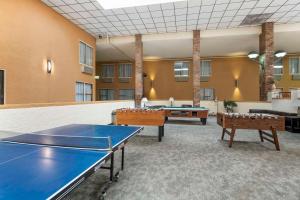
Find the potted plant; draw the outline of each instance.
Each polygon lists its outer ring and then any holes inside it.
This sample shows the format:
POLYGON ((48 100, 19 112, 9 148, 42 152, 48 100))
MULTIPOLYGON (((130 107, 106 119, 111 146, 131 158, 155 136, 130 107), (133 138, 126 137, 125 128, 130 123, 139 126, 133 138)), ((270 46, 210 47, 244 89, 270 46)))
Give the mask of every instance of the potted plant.
POLYGON ((237 107, 237 103, 235 101, 229 100, 228 101, 224 100, 224 107, 227 113, 228 111, 229 113, 234 111, 234 108, 237 107))

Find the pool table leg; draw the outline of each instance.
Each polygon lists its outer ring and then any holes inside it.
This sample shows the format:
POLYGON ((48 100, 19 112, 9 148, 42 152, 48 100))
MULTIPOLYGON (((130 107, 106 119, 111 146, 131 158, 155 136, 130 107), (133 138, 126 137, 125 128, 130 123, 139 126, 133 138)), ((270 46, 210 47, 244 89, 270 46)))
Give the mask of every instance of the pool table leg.
POLYGON ((159 126, 158 129, 158 141, 161 142, 163 135, 164 127, 163 126, 159 126))
POLYGON ((200 119, 202 124, 202 125, 206 125, 207 121, 207 118, 202 118, 200 119))

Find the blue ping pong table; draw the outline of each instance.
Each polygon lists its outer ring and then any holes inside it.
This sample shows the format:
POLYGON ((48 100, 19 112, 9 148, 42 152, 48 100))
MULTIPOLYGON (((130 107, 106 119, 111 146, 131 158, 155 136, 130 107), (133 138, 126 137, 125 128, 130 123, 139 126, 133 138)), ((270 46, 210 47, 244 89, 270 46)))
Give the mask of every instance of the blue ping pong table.
POLYGON ((142 130, 142 127, 119 126, 101 125, 90 125, 74 124, 37 132, 19 135, 12 137, 0 139, 0 199, 28 199, 32 200, 47 199, 60 199, 66 195, 98 169, 102 168, 110 170, 110 180, 113 181, 114 177, 114 152, 121 148, 122 154, 121 169, 124 169, 124 150, 126 142, 132 137, 142 130), (106 167, 102 165, 110 159, 110 166, 106 167), (107 144, 110 148, 102 148, 107 144))

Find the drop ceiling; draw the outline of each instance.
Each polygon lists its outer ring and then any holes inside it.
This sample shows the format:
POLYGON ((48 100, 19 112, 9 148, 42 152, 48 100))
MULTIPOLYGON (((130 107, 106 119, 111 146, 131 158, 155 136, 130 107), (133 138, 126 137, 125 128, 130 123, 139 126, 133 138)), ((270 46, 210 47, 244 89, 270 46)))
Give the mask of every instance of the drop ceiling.
POLYGON ((145 6, 132 7, 104 10, 97 0, 41 0, 47 5, 89 33, 96 37, 100 36, 124 36, 138 34, 152 34, 163 33, 186 32, 197 30, 225 29, 249 26, 256 26, 254 18, 252 24, 240 25, 246 17, 265 16, 269 16, 262 19, 263 21, 274 22, 278 24, 300 23, 300 0, 196 0, 180 1, 172 3, 156 4, 145 6))

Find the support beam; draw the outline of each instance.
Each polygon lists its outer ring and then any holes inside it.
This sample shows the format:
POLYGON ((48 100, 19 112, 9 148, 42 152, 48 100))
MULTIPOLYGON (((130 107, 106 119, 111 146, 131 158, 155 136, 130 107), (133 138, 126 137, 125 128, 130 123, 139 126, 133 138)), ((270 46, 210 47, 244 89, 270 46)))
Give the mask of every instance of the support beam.
POLYGON ((200 30, 194 30, 193 33, 193 105, 199 105, 200 101, 200 30))
POLYGON ((273 77, 274 54, 274 23, 272 22, 267 22, 263 24, 262 25, 262 33, 260 34, 259 41, 259 45, 260 55, 264 54, 265 58, 264 59, 264 63, 260 71, 260 100, 263 101, 267 101, 268 99, 268 93, 272 91, 273 77))
POLYGON ((143 96, 143 49, 142 36, 141 34, 137 34, 136 36, 135 34, 135 105, 136 107, 140 107, 141 105, 141 100, 143 96))

